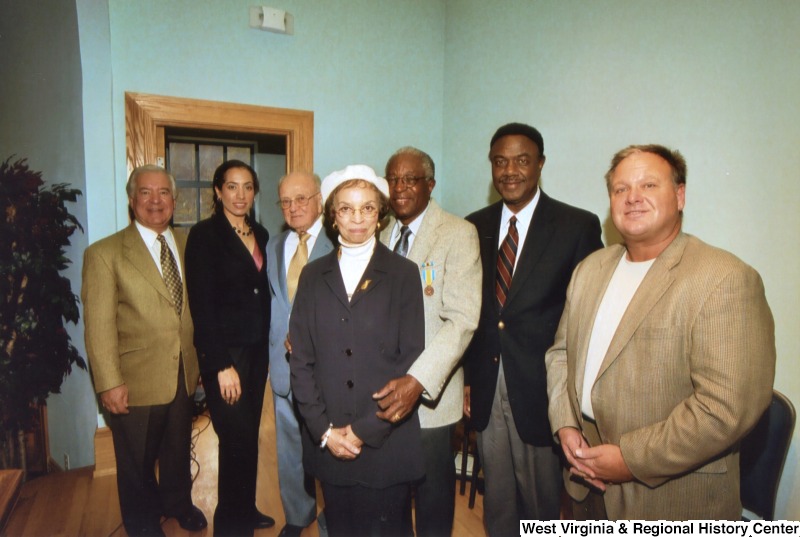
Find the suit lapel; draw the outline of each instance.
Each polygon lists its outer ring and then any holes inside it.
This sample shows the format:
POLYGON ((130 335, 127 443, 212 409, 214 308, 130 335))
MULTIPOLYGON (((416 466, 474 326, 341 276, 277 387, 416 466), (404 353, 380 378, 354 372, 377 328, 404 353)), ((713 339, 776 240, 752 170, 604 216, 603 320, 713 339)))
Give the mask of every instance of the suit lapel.
MULTIPOLYGON (((487 224, 486 229, 479 230, 479 239, 481 248, 481 252, 488 252, 488 255, 481 255, 483 268, 483 277, 485 282, 491 282, 491 296, 494 296, 494 283, 496 280, 496 272, 497 258, 499 249, 498 246, 503 205, 502 201, 496 203, 491 207, 491 211, 487 214, 487 224)), ((495 305, 495 312, 497 303, 495 299, 491 302, 495 305)))
POLYGON ((284 232, 279 236, 275 246, 276 265, 277 269, 278 287, 278 294, 285 303, 288 309, 290 309, 290 305, 288 297, 288 291, 286 279, 286 263, 284 250, 286 241, 289 235, 293 231, 289 230, 284 232))
POLYGON ((577 338, 578 345, 574 353, 577 358, 575 367, 576 387, 579 405, 582 400, 583 383, 590 338, 599 307, 608 285, 621 256, 625 254, 625 248, 620 245, 616 245, 609 248, 619 248, 617 255, 609 255, 600 265, 599 269, 593 274, 587 274, 588 285, 595 286, 591 293, 587 292, 587 298, 580 301, 578 315, 577 333, 586 336, 577 338))
MULTIPOLYGON (((253 253, 249 251, 246 246, 238 236, 225 216, 217 213, 213 218, 216 226, 216 230, 220 238, 220 243, 229 253, 230 257, 238 257, 252 272, 252 274, 259 274, 253 259, 253 253)), ((258 242, 258 238, 256 236, 256 248, 264 248, 258 242)))
POLYGON ((522 252, 514 270, 505 308, 512 307, 515 297, 525 285, 526 280, 532 275, 534 268, 545 251, 555 231, 555 227, 552 221, 550 199, 542 191, 539 200, 534 211, 530 225, 524 242, 522 246, 522 252))
POLYGON ((686 244, 686 235, 680 234, 655 261, 647 273, 633 297, 620 322, 598 373, 598 378, 609 368, 629 342, 635 332, 649 313, 673 283, 674 277, 671 272, 674 266, 679 262, 686 244))
POLYGON ((326 234, 324 228, 322 228, 317 237, 311 252, 310 251, 308 261, 311 262, 325 255, 333 250, 334 248, 332 243, 326 234))
POLYGON ((391 263, 390 256, 394 255, 390 250, 378 242, 375 246, 375 250, 350 301, 350 306, 353 307, 361 300, 379 286, 385 277, 390 268, 387 264, 391 263))
POLYGON ((432 198, 417 233, 414 237, 414 241, 408 253, 407 258, 415 262, 418 266, 427 260, 436 240, 436 230, 441 224, 441 209, 432 198))
POLYGON ((337 299, 346 307, 350 308, 350 303, 348 300, 346 291, 338 263, 338 259, 337 255, 330 255, 326 257, 324 262, 326 266, 322 273, 322 277, 326 284, 337 299))
MULTIPOLYGON (((155 262, 135 225, 131 224, 125 231, 123 239, 124 255, 130 263, 143 277, 143 278, 171 303, 173 300, 155 263, 155 262)), ((181 259, 183 265, 183 251, 180 251, 181 259)))
POLYGON ((173 229, 173 236, 177 244, 181 267, 183 268, 181 276, 184 300, 183 301, 181 315, 185 314, 188 306, 188 293, 185 272, 185 249, 187 236, 180 233, 176 233, 173 229))

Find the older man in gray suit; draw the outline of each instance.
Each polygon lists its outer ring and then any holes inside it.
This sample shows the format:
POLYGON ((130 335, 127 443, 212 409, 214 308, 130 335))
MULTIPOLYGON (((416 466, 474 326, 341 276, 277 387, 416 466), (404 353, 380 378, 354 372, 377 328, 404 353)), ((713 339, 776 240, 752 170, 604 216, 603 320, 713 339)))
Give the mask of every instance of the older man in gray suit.
POLYGON ((316 518, 316 505, 313 480, 307 479, 303 469, 301 435, 290 389, 290 373, 286 346, 290 313, 300 273, 305 264, 331 251, 333 246, 322 225, 322 206, 319 177, 307 172, 293 172, 283 177, 278 184, 279 204, 289 229, 271 238, 267 245, 267 272, 271 293, 271 322, 269 340, 270 366, 270 382, 273 393, 277 442, 279 482, 286 523, 279 535, 283 537, 296 537, 316 518))
POLYGON ((435 182, 434 164, 429 155, 415 148, 405 147, 395 152, 386 164, 386 178, 390 188, 390 203, 394 213, 381 240, 397 252, 418 264, 423 289, 426 333, 425 349, 405 376, 391 381, 375 395, 381 409, 379 416, 390 421, 399 421, 412 410, 419 399, 419 414, 426 476, 416 489, 416 533, 417 537, 448 536, 452 533, 455 493, 455 470, 451 439, 455 424, 462 416, 463 373, 459 363, 477 325, 481 307, 481 279, 482 273, 477 232, 473 225, 443 210, 431 197, 435 182))

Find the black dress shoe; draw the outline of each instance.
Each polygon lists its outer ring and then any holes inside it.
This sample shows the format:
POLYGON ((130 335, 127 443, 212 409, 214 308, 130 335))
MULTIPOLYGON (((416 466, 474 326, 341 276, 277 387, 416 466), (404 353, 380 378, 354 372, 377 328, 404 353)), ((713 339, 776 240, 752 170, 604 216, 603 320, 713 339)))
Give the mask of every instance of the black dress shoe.
POLYGON ((192 532, 199 531, 207 527, 207 521, 205 516, 201 510, 195 506, 192 506, 188 511, 181 515, 176 517, 181 528, 192 532))
POLYGON ((300 536, 304 528, 305 527, 286 524, 282 529, 278 537, 300 537, 300 536))
POLYGON ((256 509, 254 517, 254 529, 261 529, 270 528, 275 525, 275 520, 271 517, 260 512, 256 509))

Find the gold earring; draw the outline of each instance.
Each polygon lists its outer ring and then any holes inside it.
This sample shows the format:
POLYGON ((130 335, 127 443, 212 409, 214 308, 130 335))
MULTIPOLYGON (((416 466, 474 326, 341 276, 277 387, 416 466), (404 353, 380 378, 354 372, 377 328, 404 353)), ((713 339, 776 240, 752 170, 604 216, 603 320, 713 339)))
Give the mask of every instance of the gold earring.
POLYGON ((337 230, 338 228, 338 226, 336 222, 333 222, 332 226, 333 230, 337 230))
POLYGON ((380 230, 381 228, 381 224, 379 221, 377 224, 377 229, 380 230))

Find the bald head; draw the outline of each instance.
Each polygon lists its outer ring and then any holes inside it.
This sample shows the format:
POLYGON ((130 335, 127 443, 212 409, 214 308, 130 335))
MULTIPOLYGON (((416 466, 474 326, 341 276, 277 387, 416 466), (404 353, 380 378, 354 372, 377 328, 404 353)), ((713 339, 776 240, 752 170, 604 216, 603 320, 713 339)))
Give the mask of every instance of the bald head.
POLYGON ((297 232, 306 231, 313 225, 322 213, 322 205, 320 193, 320 178, 311 172, 295 171, 281 178, 278 185, 278 191, 282 212, 287 225, 297 232))

